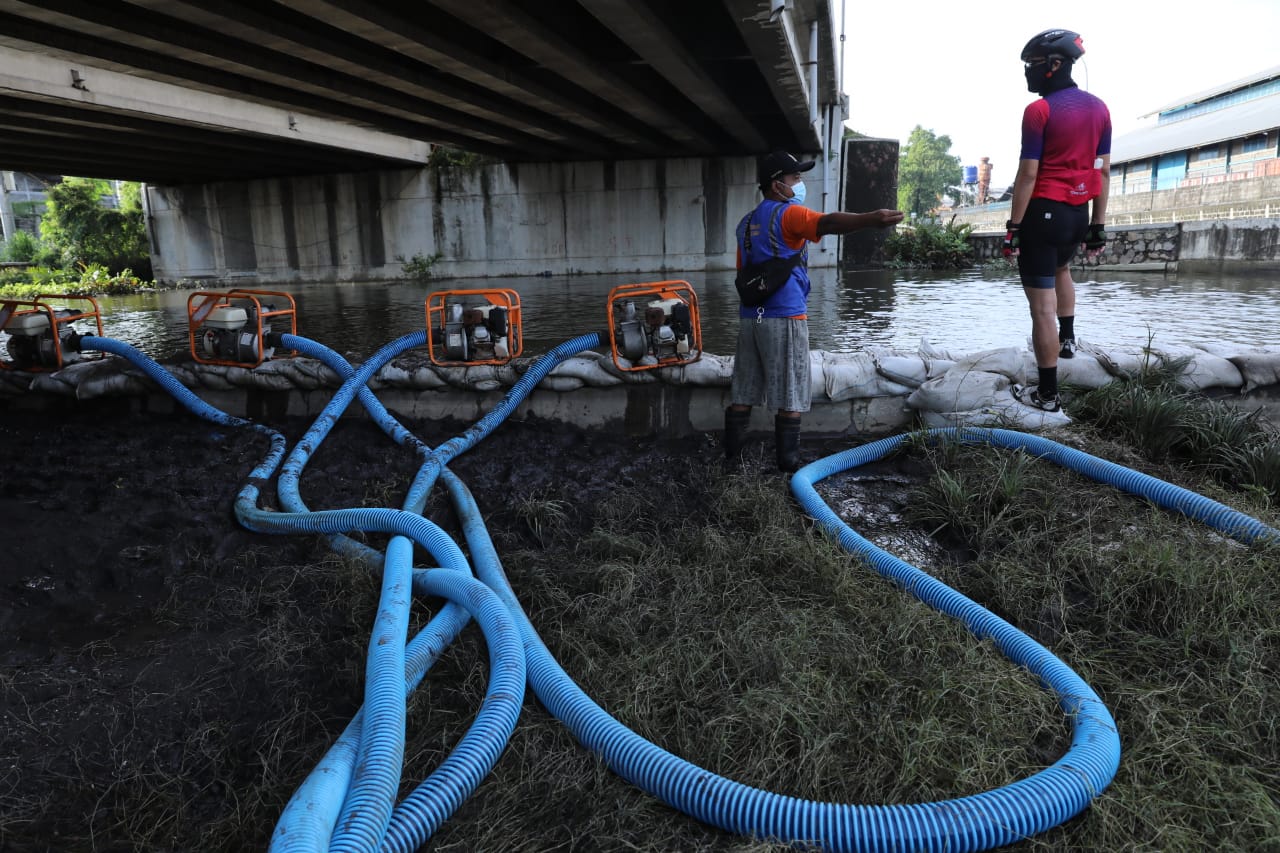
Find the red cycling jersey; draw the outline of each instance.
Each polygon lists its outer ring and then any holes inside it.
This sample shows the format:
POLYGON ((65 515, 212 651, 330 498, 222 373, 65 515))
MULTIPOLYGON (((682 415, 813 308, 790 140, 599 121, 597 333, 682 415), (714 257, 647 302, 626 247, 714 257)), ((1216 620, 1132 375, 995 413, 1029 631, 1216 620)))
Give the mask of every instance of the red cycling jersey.
POLYGON ((1023 115, 1020 159, 1036 160, 1040 163, 1032 196, 1077 205, 1095 198, 1101 191, 1101 174, 1095 162, 1102 156, 1110 153, 1112 131, 1109 110, 1100 99, 1073 85, 1046 95, 1027 106, 1023 115))

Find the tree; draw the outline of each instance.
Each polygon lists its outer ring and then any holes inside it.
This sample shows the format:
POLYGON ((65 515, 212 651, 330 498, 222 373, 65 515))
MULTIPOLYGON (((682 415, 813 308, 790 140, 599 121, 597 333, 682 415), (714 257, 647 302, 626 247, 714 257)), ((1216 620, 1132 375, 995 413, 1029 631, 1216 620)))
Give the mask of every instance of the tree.
POLYGON ((933 131, 924 129, 918 125, 912 130, 906 146, 899 160, 898 208, 910 214, 924 215, 936 207, 939 199, 946 192, 948 187, 959 184, 962 178, 962 171, 959 157, 948 154, 952 143, 948 135, 936 136, 933 131))
POLYGON ((127 268, 145 279, 152 275, 138 184, 125 184, 120 195, 121 209, 104 208, 100 199, 111 192, 108 182, 79 178, 65 178, 62 182, 48 188, 46 208, 40 227, 42 240, 47 248, 56 253, 63 268, 72 268, 78 265, 100 264, 116 275, 127 268))

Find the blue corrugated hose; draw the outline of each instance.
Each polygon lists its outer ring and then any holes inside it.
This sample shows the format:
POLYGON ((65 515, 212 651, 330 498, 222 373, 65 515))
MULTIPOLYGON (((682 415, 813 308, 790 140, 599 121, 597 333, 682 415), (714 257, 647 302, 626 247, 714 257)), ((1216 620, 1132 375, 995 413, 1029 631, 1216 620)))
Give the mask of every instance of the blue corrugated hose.
MULTIPOLYGON (((1057 696, 1074 729, 1067 753, 1049 768, 1003 788, 953 800, 907 805, 860 805, 806 801, 735 783, 672 755, 622 725, 585 695, 552 657, 517 601, 471 494, 445 466, 498 427, 557 364, 577 353, 604 345, 599 333, 570 340, 535 361, 495 408, 462 434, 431 450, 396 422, 367 387, 370 377, 396 353, 425 344, 425 335, 417 332, 385 347, 357 371, 321 344, 286 335, 282 345, 322 361, 346 380, 281 469, 278 487, 283 514, 257 509, 258 486, 269 481, 284 456, 284 440, 272 430, 214 410, 131 346, 103 338, 86 338, 83 347, 115 353, 131 360, 196 414, 222 424, 247 426, 271 435, 272 449, 236 499, 237 514, 249 528, 272 533, 327 533, 334 547, 383 569, 384 594, 374 635, 400 650, 371 651, 365 706, 286 807, 273 838, 272 850, 415 850, 430 837, 483 778, 506 744, 521 705, 525 678, 544 705, 617 773, 687 815, 741 835, 818 845, 832 851, 962 851, 990 849, 1034 835, 1074 817, 1111 782, 1119 763, 1119 740, 1112 716, 1092 689, 1063 662, 1018 630, 954 590, 858 536, 835 515, 813 488, 819 480, 882 458, 916 435, 899 435, 819 460, 794 474, 790 486, 805 510, 846 549, 867 559, 876 570, 940 611, 961 620, 979 638, 992 640, 1011 661, 1035 673, 1057 696), (393 809, 403 747, 405 697, 466 623, 467 611, 477 619, 489 642, 494 678, 477 722, 436 772, 393 809), (308 459, 350 402, 357 396, 381 428, 398 443, 413 447, 423 461, 402 509, 307 510, 297 486, 308 459), (436 480, 442 478, 458 511, 474 565, 470 567, 457 544, 419 515, 436 480), (417 594, 443 596, 451 602, 406 646, 408 583, 417 594), (357 531, 394 534, 385 556, 345 535, 357 531), (418 542, 442 569, 413 569, 410 542, 418 542)), ((1019 448, 1187 515, 1246 542, 1279 540, 1280 534, 1248 516, 1162 481, 1035 436, 1005 430, 943 429, 924 432, 924 438, 1019 448)))

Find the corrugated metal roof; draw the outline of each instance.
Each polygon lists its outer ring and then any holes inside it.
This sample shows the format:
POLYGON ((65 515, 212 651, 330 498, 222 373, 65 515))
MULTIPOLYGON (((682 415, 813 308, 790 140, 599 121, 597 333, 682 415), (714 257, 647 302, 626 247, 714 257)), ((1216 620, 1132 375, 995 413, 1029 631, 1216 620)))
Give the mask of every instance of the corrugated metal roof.
POLYGON ((1149 158, 1166 153, 1191 149, 1227 140, 1248 136, 1280 127, 1280 93, 1231 106, 1217 111, 1175 122, 1143 128, 1116 138, 1112 146, 1112 165, 1149 158))
POLYGON ((1206 101, 1214 97, 1245 88, 1258 83, 1267 81, 1280 76, 1280 64, 1271 68, 1200 92, 1177 100, 1139 117, 1144 118, 1181 107, 1206 101))

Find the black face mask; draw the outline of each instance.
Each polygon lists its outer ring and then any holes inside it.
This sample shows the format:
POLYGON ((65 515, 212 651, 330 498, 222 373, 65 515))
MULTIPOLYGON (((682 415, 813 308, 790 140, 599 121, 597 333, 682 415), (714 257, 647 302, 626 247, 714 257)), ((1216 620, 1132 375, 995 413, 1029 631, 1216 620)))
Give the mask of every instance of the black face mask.
POLYGON ((1042 95, 1073 85, 1070 72, 1071 65, 1063 63, 1048 77, 1052 65, 1051 61, 1047 60, 1026 67, 1024 73, 1029 91, 1042 95))
POLYGON ((1048 62, 1040 62, 1026 67, 1024 72, 1028 90, 1034 93, 1042 93, 1051 78, 1046 78, 1050 65, 1048 62))

